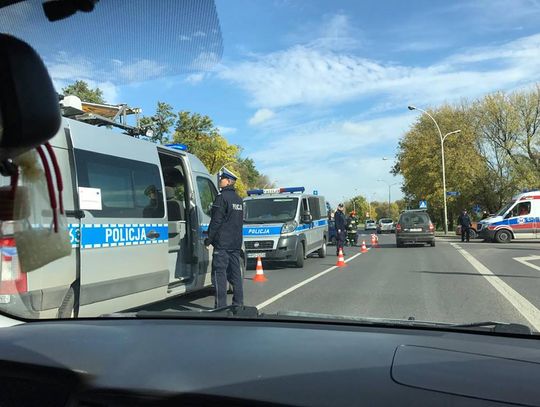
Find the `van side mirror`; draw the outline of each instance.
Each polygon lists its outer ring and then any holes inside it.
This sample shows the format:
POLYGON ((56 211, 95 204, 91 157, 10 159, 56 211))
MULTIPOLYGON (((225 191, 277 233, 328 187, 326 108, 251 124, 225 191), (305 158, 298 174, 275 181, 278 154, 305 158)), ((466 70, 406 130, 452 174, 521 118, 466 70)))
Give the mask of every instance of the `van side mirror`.
POLYGON ((61 119, 58 95, 55 90, 52 81, 44 64, 34 49, 24 42, 10 35, 0 33, 0 99, 0 161, 13 158, 45 142, 54 136, 60 127, 61 119))
POLYGON ((302 218, 302 223, 307 224, 313 223, 312 222, 312 216, 310 212, 308 211, 307 211, 303 213, 302 218))

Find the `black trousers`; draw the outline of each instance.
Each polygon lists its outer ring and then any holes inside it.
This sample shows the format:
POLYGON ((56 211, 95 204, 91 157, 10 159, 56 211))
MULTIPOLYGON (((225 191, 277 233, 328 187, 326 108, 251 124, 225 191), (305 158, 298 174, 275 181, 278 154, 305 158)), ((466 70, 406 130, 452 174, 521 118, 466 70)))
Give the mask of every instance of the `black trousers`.
POLYGON ((342 232, 336 232, 336 255, 340 254, 339 253, 339 251, 340 247, 343 251, 344 245, 344 243, 346 238, 346 234, 344 230, 340 231, 342 232))
POLYGON ((470 240, 470 227, 468 226, 462 226, 461 229, 461 240, 462 242, 466 240, 468 243, 470 240))
POLYGON ((226 250, 216 249, 213 251, 212 266, 212 278, 215 288, 215 308, 218 308, 227 306, 227 282, 231 283, 234 291, 232 305, 243 305, 243 283, 240 264, 241 258, 239 250, 226 250))

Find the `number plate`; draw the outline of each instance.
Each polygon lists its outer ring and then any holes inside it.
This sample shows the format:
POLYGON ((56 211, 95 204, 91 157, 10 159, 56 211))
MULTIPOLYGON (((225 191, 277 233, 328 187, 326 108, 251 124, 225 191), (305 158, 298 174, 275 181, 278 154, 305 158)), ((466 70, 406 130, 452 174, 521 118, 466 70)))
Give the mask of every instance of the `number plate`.
POLYGON ((264 252, 260 252, 262 253, 247 253, 247 257, 250 258, 255 258, 259 257, 264 258, 266 257, 266 253, 264 252))
POLYGON ((0 304, 7 304, 11 302, 11 295, 0 295, 0 304))
POLYGON ((410 231, 413 232, 420 232, 423 230, 420 228, 411 228, 410 231))

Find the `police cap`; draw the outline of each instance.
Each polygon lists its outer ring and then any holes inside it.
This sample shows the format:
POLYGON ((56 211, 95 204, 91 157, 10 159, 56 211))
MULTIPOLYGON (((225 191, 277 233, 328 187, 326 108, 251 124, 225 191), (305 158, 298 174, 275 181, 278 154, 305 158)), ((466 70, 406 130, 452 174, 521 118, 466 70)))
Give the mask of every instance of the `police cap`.
POLYGON ((233 180, 237 180, 238 177, 233 173, 225 167, 222 167, 218 174, 218 177, 219 179, 226 178, 233 180))

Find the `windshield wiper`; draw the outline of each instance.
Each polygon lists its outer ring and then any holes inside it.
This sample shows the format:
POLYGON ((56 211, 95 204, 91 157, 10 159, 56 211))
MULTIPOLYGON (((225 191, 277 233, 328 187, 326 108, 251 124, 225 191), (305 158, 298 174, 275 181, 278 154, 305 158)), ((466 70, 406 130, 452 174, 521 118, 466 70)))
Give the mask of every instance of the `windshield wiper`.
POLYGON ((132 312, 123 312, 101 315, 101 317, 110 318, 150 318, 199 318, 203 317, 214 318, 230 317, 245 318, 257 318, 259 315, 257 308, 250 306, 243 306, 231 305, 225 307, 213 309, 201 309, 185 307, 186 309, 182 310, 150 311, 144 310, 132 312))
POLYGON ((480 321, 482 322, 477 322, 462 324, 453 324, 449 325, 450 327, 463 328, 465 329, 470 328, 487 328, 488 331, 500 333, 510 333, 525 334, 530 335, 534 333, 529 326, 523 324, 513 323, 507 323, 492 321, 480 321))

